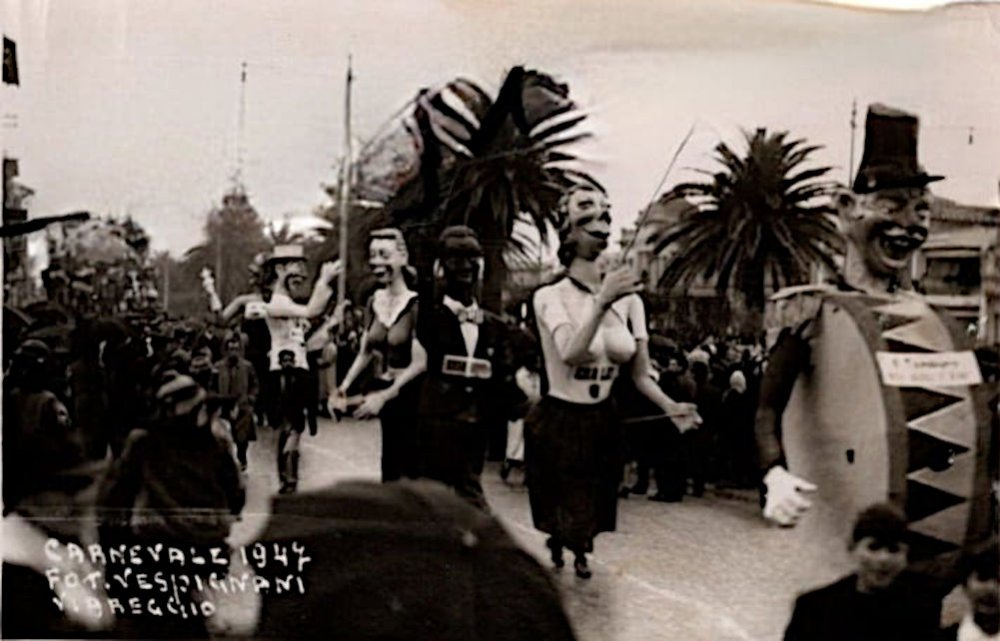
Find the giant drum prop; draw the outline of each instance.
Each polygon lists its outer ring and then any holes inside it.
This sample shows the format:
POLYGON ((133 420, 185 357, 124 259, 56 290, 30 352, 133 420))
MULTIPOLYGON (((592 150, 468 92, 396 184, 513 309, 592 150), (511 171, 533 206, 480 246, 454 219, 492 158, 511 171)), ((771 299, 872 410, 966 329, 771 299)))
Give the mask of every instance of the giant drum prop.
POLYGON ((990 412, 996 392, 981 384, 943 387, 892 387, 884 384, 876 353, 946 353, 969 349, 960 329, 916 296, 877 299, 864 294, 825 293, 810 341, 812 352, 810 368, 800 374, 783 418, 782 439, 789 471, 818 485, 812 508, 790 535, 790 555, 800 560, 802 586, 833 580, 853 569, 846 550, 855 516, 872 503, 889 500, 906 510, 912 540, 910 556, 915 571, 931 579, 948 580, 963 547, 983 541, 992 531, 989 464, 992 417, 990 412))

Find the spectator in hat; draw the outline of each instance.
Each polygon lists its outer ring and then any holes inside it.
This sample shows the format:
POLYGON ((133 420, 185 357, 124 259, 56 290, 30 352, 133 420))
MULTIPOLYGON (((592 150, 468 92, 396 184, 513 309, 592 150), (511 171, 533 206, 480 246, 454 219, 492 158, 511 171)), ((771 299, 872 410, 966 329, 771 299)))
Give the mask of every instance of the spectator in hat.
MULTIPOLYGON (((98 507, 101 518, 100 541, 105 546, 128 545, 176 547, 211 559, 212 548, 222 548, 228 557, 227 539, 232 524, 243 507, 245 496, 238 468, 227 441, 212 432, 207 393, 188 375, 166 373, 156 395, 160 417, 147 429, 136 429, 128 436, 123 453, 110 469, 99 494, 98 507)), ((198 617, 180 618, 148 614, 123 616, 119 630, 124 637, 202 637, 208 635, 204 621, 198 617)), ((131 582, 126 588, 112 581, 112 595, 124 602, 133 597, 148 598, 149 594, 131 582)), ((144 569, 152 575, 158 570, 170 573, 172 569, 165 554, 161 566, 154 560, 144 561, 144 569)), ((187 565, 184 571, 189 574, 199 571, 199 566, 187 565)), ((125 569, 109 564, 109 571, 121 574, 125 569)), ((194 599, 188 591, 179 595, 180 599, 194 599)), ((201 566, 206 571, 213 570, 211 565, 201 566)))
POLYGON ((867 508, 857 518, 848 548, 855 563, 855 572, 825 587, 806 593, 798 598, 784 637, 785 641, 847 641, 916 640, 933 639, 939 626, 940 604, 920 592, 904 573, 908 562, 907 523, 904 513, 893 505, 881 503, 867 508))
POLYGON ((233 439, 236 445, 238 460, 242 470, 246 469, 248 443, 256 439, 253 410, 259 390, 259 386, 254 366, 243 355, 243 343, 240 333, 230 333, 225 340, 226 357, 215 364, 214 373, 213 390, 223 396, 235 398, 231 422, 233 439))
POLYGON ((192 356, 191 362, 188 369, 189 375, 201 386, 207 389, 211 388, 215 375, 212 351, 208 346, 203 346, 196 349, 192 356))

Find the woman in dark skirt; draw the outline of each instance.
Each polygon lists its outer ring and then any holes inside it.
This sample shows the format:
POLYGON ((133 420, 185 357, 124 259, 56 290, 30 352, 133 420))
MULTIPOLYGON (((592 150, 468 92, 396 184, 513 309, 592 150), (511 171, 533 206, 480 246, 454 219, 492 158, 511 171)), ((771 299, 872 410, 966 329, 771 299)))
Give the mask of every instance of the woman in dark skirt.
POLYGON ((533 303, 545 365, 546 391, 543 400, 530 412, 525 421, 525 459, 530 501, 535 527, 551 535, 547 543, 554 565, 561 568, 563 547, 574 552, 576 576, 590 578, 586 554, 593 551, 593 538, 600 532, 615 531, 618 488, 622 473, 622 438, 611 394, 612 385, 622 368, 627 366, 637 389, 670 416, 684 424, 697 423, 697 415, 692 404, 675 403, 662 392, 651 379, 644 306, 636 293, 642 288, 639 281, 627 268, 615 269, 602 278, 596 259, 608 246, 610 215, 606 195, 601 188, 590 184, 573 187, 561 200, 560 261, 568 267, 565 277, 535 292, 533 303))

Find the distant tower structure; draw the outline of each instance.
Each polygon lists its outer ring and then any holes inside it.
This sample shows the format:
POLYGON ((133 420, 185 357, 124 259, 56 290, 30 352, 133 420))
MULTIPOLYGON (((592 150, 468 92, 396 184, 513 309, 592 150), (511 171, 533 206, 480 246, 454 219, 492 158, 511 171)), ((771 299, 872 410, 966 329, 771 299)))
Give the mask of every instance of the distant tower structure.
POLYGON ((244 60, 241 65, 239 106, 238 112, 236 146, 235 153, 236 156, 234 172, 232 178, 232 187, 230 193, 235 194, 245 194, 245 189, 243 181, 244 147, 245 124, 246 108, 246 94, 247 64, 244 60))

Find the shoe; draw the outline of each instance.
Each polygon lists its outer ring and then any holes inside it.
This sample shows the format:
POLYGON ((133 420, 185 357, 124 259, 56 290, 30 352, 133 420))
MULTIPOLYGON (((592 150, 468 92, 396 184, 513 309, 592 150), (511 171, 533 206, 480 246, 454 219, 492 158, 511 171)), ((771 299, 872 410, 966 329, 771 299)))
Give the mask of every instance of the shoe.
POLYGON ((550 537, 547 541, 546 544, 550 551, 550 557, 554 566, 557 568, 563 568, 565 564, 563 558, 563 547, 555 541, 555 539, 550 537))
POLYGON ((588 567, 587 559, 585 555, 578 555, 574 562, 574 567, 576 576, 582 579, 589 579, 592 577, 592 573, 588 567))
POLYGON ((618 496, 621 499, 628 499, 631 493, 629 488, 626 486, 624 486, 619 489, 618 496))
POLYGON ((501 465, 500 470, 500 478, 505 481, 508 480, 512 467, 510 462, 505 460, 501 465))
POLYGON ((695 483, 692 489, 692 496, 697 497, 703 497, 705 492, 705 485, 702 483, 695 483))
POLYGON ((670 503, 677 503, 682 502, 683 498, 681 495, 666 494, 658 492, 657 493, 647 498, 651 501, 670 503))
POLYGON ((647 494, 648 490, 648 486, 644 484, 637 484, 628 490, 631 494, 642 495, 647 494))

